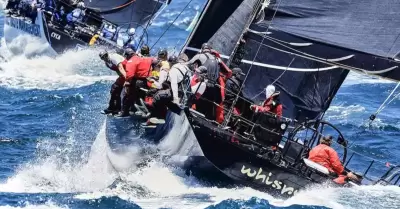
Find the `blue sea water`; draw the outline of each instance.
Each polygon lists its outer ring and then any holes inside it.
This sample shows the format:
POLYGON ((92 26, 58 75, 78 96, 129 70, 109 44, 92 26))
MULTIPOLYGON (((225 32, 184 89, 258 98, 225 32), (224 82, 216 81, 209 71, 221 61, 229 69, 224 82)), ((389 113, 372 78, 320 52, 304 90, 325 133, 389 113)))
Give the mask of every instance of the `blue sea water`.
MULTIPOLYGON (((144 167, 134 168, 128 172, 117 173, 108 167, 104 141, 104 116, 99 113, 107 104, 110 85, 116 77, 99 62, 96 52, 91 50, 70 51, 56 57, 11 55, 2 43, 0 49, 1 55, 7 59, 0 63, 0 208, 96 208, 100 209, 121 208, 206 208, 210 209, 273 208, 400 208, 400 187, 366 186, 355 188, 333 188, 326 186, 312 187, 287 200, 281 200, 250 188, 218 188, 204 184, 195 178, 185 176, 182 171, 154 160, 144 167)), ((379 167, 374 168, 376 173, 383 172, 385 162, 399 165, 400 159, 399 143, 400 130, 399 109, 400 103, 398 98, 386 108, 370 126, 367 122, 369 115, 377 109, 396 84, 351 73, 338 93, 325 118, 338 127, 352 144, 352 148, 365 155, 379 160, 379 167)), ((196 14, 204 5, 204 0, 194 0, 157 44, 155 48, 167 47, 171 50, 180 48, 189 33, 186 29, 196 14)), ((149 31, 150 45, 156 41, 190 0, 175 0, 169 7, 154 23, 149 31)), ((361 165, 356 163, 353 168, 362 169, 361 165)), ((3 25, 2 13, 0 21, 3 25)))

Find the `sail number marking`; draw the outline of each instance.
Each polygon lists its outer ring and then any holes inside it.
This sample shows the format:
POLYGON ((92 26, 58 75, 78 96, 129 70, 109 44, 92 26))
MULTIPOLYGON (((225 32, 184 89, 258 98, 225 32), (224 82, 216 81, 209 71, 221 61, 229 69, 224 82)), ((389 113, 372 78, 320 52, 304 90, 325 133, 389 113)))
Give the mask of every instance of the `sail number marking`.
POLYGON ((51 37, 56 39, 59 40, 60 40, 61 36, 58 34, 54 32, 52 32, 51 35, 51 37))

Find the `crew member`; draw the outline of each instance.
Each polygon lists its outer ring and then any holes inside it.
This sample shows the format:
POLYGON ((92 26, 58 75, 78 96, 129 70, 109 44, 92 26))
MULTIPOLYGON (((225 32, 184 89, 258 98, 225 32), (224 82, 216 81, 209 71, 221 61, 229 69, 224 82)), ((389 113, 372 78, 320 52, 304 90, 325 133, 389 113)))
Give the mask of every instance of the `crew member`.
POLYGON ((110 92, 111 97, 110 98, 109 105, 107 109, 103 110, 103 113, 106 114, 112 113, 114 114, 118 113, 121 109, 121 93, 125 82, 126 74, 125 70, 127 62, 127 59, 116 53, 113 53, 109 54, 108 52, 104 51, 105 52, 100 52, 99 57, 104 61, 106 66, 110 69, 116 72, 119 76, 112 86, 110 92))
POLYGON ((150 57, 150 50, 149 46, 145 45, 143 45, 140 50, 140 54, 139 52, 138 56, 145 57, 150 57))
POLYGON ((195 68, 199 66, 203 66, 206 68, 207 76, 207 87, 205 91, 199 101, 197 101, 196 110, 204 114, 206 118, 212 120, 216 120, 217 113, 216 112, 216 108, 214 102, 218 104, 222 102, 222 98, 218 84, 219 75, 220 71, 219 63, 217 59, 211 52, 211 48, 206 42, 202 47, 200 53, 194 56, 191 60, 186 63, 188 65, 195 65, 195 68))
POLYGON ((103 37, 110 40, 113 40, 114 36, 115 38, 116 29, 110 24, 111 25, 106 25, 103 27, 102 34, 103 37))
POLYGON ((132 103, 140 104, 140 99, 145 97, 145 92, 142 91, 141 88, 146 88, 146 78, 148 77, 151 70, 154 59, 150 57, 140 57, 134 54, 128 61, 126 65, 126 80, 124 85, 125 87, 125 94, 123 100, 123 105, 121 113, 117 116, 124 117, 129 116, 129 111, 132 107, 134 112, 136 110, 132 103))
POLYGON ((161 89, 157 90, 156 91, 152 97, 153 99, 146 102, 146 107, 149 109, 150 113, 149 119, 147 120, 146 125, 150 125, 161 124, 165 123, 165 120, 168 108, 171 107, 172 103, 172 91, 170 86, 168 82, 164 82, 162 85, 161 89))
POLYGON ((134 28, 130 28, 127 33, 128 36, 123 38, 123 47, 124 49, 129 48, 134 49, 132 50, 136 51, 136 44, 134 34, 135 36, 135 30, 134 28))
POLYGON ((323 166, 327 168, 331 173, 334 173, 340 176, 333 180, 333 181, 339 184, 344 184, 348 178, 357 181, 358 177, 354 174, 351 172, 346 172, 342 164, 336 151, 332 148, 331 149, 332 140, 332 136, 328 135, 329 136, 321 137, 320 142, 320 144, 315 147, 310 151, 309 156, 309 160, 310 160, 323 166))
POLYGON ((72 11, 71 13, 67 14, 67 21, 68 25, 70 25, 73 29, 75 25, 75 22, 79 21, 82 22, 85 15, 85 8, 86 8, 83 2, 79 2, 77 5, 77 8, 72 11))
POLYGON ((175 104, 179 104, 179 86, 185 79, 185 78, 190 76, 190 70, 188 66, 184 64, 188 61, 188 58, 186 54, 182 53, 183 54, 180 54, 176 61, 174 60, 169 60, 173 63, 176 62, 176 63, 172 65, 171 69, 170 69, 167 81, 169 81, 171 85, 172 93, 173 97, 173 101, 175 104))
POLYGON ((243 82, 242 78, 244 74, 240 68, 233 68, 232 71, 232 77, 228 79, 227 80, 225 88, 225 98, 224 102, 225 114, 226 115, 232 106, 233 104, 233 112, 231 112, 235 115, 240 115, 240 112, 238 106, 238 102, 243 96, 243 92, 242 94, 241 87, 243 82), (234 103, 237 97, 239 97, 239 98, 235 104, 234 103))
POLYGON ((268 85, 266 88, 266 99, 262 104, 261 106, 256 105, 252 105, 250 106, 251 110, 252 110, 257 113, 258 112, 269 112, 274 114, 280 117, 282 116, 282 105, 280 102, 279 96, 280 92, 276 92, 275 90, 275 86, 271 85, 268 85))
POLYGON ((170 68, 170 64, 168 61, 168 53, 166 49, 163 49, 159 51, 158 56, 159 63, 157 67, 153 70, 160 72, 159 73, 158 79, 152 78, 148 81, 152 83, 151 87, 154 88, 161 89, 162 87, 162 83, 164 83, 167 79, 170 68))

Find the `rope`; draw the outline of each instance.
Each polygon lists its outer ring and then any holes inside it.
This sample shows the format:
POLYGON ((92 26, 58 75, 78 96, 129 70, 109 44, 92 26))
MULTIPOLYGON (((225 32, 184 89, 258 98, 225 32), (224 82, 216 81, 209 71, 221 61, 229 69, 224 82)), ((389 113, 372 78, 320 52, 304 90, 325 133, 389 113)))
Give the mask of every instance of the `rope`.
MULTIPOLYGON (((256 59, 261 48, 262 44, 266 37, 266 35, 264 35, 254 57, 251 64, 249 69, 243 82, 239 90, 240 93, 243 89, 245 83, 252 69, 253 63, 254 65, 255 59, 256 59)), ((229 121, 233 111, 234 104, 236 104, 238 99, 238 95, 237 95, 234 101, 232 106, 231 107, 226 119, 225 120, 223 124, 225 126, 227 125, 228 121, 229 121)), ((271 19, 271 20, 268 25, 266 33, 267 31, 268 33, 269 28, 275 17, 281 2, 283 1, 281 0, 278 4, 274 13, 271 19)))
MULTIPOLYGON (((279 76, 270 84, 273 85, 284 75, 284 74, 291 65, 295 59, 295 57, 293 57, 293 58, 287 67, 280 75, 281 76, 279 76)), ((265 92, 265 89, 263 90, 251 99, 252 100, 259 96, 260 95, 265 92)))
POLYGON ((374 121, 377 115, 378 114, 389 104, 400 95, 400 92, 393 97, 389 102, 389 100, 395 92, 400 85, 400 81, 385 100, 380 106, 375 113, 370 116, 371 123, 370 121, 371 124, 373 120, 374 121))
MULTIPOLYGON (((152 23, 152 19, 150 19, 146 25, 146 27, 144 27, 144 31, 142 35, 141 36, 136 48, 138 49, 136 50, 138 50, 142 42, 144 36, 146 33, 147 40, 148 42, 148 36, 147 32, 148 28, 152 23)), ((151 16, 153 17, 155 13, 157 7, 156 3, 153 8, 153 10, 151 16)), ((142 17, 143 19, 143 16, 142 17)))
POLYGON ((190 0, 178 15, 173 21, 167 28, 163 33, 157 40, 150 48, 150 50, 153 49, 153 48, 160 40, 170 28, 175 22, 182 13, 183 13, 193 0, 190 0))

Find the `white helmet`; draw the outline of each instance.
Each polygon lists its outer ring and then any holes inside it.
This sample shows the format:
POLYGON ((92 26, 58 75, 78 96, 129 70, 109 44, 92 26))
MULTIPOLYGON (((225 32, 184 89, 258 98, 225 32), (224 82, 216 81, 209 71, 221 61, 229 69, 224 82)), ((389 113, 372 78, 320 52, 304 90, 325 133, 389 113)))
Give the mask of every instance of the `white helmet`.
POLYGON ((268 85, 265 90, 266 92, 266 99, 270 98, 275 92, 275 86, 271 85, 268 85))
POLYGON ((127 34, 130 36, 134 35, 135 33, 135 28, 130 28, 127 34))
POLYGON ((85 6, 84 2, 80 2, 77 4, 77 8, 85 8, 85 6))

